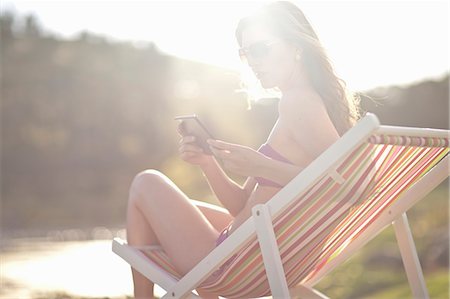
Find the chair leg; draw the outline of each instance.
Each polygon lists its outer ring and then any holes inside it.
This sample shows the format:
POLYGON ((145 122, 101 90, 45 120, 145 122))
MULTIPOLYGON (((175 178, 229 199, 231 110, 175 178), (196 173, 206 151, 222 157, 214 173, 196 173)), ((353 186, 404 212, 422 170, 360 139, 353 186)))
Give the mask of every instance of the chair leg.
POLYGON ((266 205, 258 204, 252 210, 253 217, 255 222, 256 231, 262 254, 268 280, 273 298, 289 298, 290 296, 288 287, 275 235, 272 224, 270 212, 266 205))
POLYGON ((397 240, 407 276, 414 298, 429 298, 429 295, 426 286, 421 266, 417 254, 413 239, 408 222, 407 218, 406 213, 402 213, 393 223, 394 228, 397 240))

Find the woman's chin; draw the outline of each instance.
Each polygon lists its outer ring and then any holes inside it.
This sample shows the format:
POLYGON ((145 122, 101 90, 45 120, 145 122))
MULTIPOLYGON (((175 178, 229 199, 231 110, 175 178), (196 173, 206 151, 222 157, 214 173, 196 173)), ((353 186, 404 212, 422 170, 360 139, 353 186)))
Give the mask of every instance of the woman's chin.
POLYGON ((276 85, 271 82, 267 80, 260 80, 260 83, 263 88, 267 89, 276 87, 276 85))

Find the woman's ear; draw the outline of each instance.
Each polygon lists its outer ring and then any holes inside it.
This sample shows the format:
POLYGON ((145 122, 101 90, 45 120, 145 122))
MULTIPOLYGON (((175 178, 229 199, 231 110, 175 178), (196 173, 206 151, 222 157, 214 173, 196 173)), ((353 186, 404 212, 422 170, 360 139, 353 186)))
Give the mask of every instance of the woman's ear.
POLYGON ((294 60, 297 62, 301 60, 302 54, 302 50, 300 46, 299 45, 291 44, 291 52, 294 56, 294 60))
POLYGON ((295 59, 296 61, 300 61, 301 57, 302 57, 302 53, 301 49, 297 48, 296 47, 295 54, 295 59))

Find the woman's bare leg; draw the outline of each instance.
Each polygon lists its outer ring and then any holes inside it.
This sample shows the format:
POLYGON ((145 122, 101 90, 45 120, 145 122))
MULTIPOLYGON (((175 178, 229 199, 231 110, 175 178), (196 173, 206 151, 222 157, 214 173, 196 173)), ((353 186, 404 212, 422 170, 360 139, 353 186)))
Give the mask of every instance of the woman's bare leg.
POLYGON ((225 208, 211 204, 200 201, 190 199, 194 205, 198 207, 200 211, 204 214, 207 219, 213 226, 217 231, 221 232, 224 228, 228 226, 233 219, 233 218, 225 208))
MULTIPOLYGON (((143 215, 134 203, 134 199, 132 199, 134 191, 130 189, 130 193, 129 197, 127 215, 126 235, 128 244, 135 246, 142 246, 160 244, 156 236, 143 215)), ((154 298, 154 284, 133 268, 131 268, 132 272, 134 288, 134 298, 154 298)))
MULTIPOLYGON (((130 192, 127 216, 127 237, 129 244, 134 246, 160 244, 171 259, 175 267, 181 274, 185 274, 215 247, 215 242, 219 233, 196 206, 168 178, 156 171, 149 170, 138 174, 133 181, 130 192)), ((140 274, 133 270, 133 277, 135 289, 135 297, 140 298, 151 298, 153 294, 153 284, 140 274)), ((221 222, 215 225, 222 225, 221 222)))
MULTIPOLYGON (((214 227, 219 232, 229 225, 233 218, 226 209, 218 206, 195 200, 191 200, 200 210, 214 227)), ((219 296, 205 292, 200 289, 196 289, 200 297, 206 299, 217 299, 219 296)))

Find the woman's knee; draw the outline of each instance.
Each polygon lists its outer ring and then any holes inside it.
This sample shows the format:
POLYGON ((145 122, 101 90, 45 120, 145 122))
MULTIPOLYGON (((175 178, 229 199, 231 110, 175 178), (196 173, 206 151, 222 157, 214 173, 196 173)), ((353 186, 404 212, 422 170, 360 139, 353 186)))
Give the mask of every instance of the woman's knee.
POLYGON ((131 184, 130 191, 130 200, 135 200, 139 198, 142 198, 141 194, 146 194, 148 195, 165 187, 165 185, 168 185, 168 180, 166 176, 160 172, 156 170, 152 169, 148 169, 141 172, 136 175, 133 180, 131 184))

